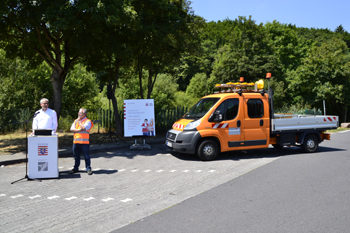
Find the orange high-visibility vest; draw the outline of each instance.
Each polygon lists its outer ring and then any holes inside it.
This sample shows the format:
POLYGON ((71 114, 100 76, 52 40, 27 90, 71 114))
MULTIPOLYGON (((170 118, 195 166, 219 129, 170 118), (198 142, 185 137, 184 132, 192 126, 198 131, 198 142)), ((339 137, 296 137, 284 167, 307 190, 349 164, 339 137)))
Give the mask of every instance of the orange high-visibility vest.
MULTIPOLYGON (((87 122, 85 121, 90 121, 91 123, 91 128, 89 130, 81 131, 74 133, 74 138, 73 143, 76 144, 89 144, 89 133, 93 126, 93 122, 87 118, 81 122, 83 125, 87 122)), ((76 119, 75 123, 75 127, 76 129, 80 129, 80 125, 78 123, 76 119)))

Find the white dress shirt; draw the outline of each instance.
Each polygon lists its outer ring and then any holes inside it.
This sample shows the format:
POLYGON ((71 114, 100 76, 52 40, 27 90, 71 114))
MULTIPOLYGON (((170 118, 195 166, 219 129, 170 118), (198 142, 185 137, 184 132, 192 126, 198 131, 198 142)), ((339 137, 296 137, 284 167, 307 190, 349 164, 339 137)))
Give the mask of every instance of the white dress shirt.
POLYGON ((34 129, 53 129, 52 134, 55 134, 57 129, 57 115, 55 111, 49 108, 48 107, 46 111, 44 111, 41 109, 37 111, 36 111, 32 126, 34 133, 34 129))

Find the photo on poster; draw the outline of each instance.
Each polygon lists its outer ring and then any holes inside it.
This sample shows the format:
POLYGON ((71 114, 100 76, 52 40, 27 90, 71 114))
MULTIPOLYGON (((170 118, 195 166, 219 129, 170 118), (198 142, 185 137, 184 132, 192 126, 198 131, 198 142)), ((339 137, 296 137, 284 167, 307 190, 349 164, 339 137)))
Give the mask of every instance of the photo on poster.
POLYGON ((155 129, 155 124, 154 103, 154 99, 144 99, 140 100, 124 100, 124 137, 143 136, 156 136, 155 129))
POLYGON ((44 171, 48 171, 48 162, 38 162, 38 172, 44 171))

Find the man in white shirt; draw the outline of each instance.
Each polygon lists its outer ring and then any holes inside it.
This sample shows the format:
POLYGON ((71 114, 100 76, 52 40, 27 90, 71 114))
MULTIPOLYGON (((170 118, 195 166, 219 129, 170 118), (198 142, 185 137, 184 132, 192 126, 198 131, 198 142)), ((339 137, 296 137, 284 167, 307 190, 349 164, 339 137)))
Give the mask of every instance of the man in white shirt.
POLYGON ((32 128, 34 134, 34 129, 52 129, 52 134, 55 134, 57 129, 57 115, 55 111, 49 108, 48 107, 49 103, 49 99, 44 98, 40 100, 41 109, 35 112, 33 120, 32 128))

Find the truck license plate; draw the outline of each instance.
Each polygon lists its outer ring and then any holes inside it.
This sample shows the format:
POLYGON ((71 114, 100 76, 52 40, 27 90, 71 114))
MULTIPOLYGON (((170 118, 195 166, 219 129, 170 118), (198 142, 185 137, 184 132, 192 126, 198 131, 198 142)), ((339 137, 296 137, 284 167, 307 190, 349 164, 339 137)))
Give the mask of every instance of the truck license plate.
POLYGON ((172 142, 168 141, 167 142, 167 146, 172 147, 172 142))

